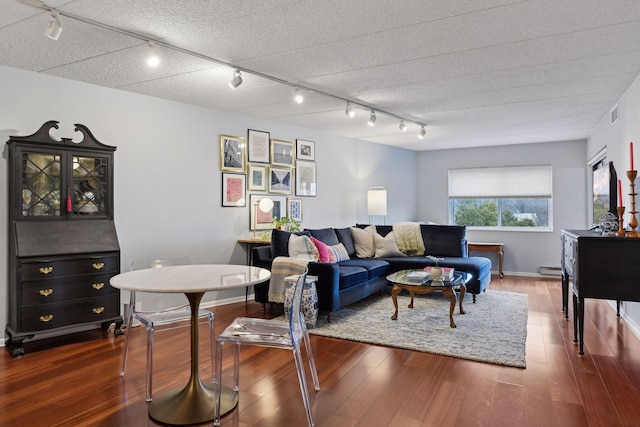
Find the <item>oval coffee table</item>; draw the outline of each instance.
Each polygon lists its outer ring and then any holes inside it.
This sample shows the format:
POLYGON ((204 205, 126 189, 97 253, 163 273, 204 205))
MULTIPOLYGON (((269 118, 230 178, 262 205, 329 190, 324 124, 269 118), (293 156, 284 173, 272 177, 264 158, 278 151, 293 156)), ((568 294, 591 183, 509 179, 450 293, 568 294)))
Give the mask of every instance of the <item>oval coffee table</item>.
POLYGON ((457 328, 453 318, 453 314, 457 299, 455 290, 460 290, 460 300, 459 304, 460 314, 465 314, 462 304, 466 290, 466 285, 473 275, 463 272, 454 272, 450 280, 442 277, 443 280, 431 280, 424 270, 413 269, 415 270, 402 270, 387 276, 387 280, 394 284, 391 294, 395 310, 391 318, 393 320, 397 320, 398 310, 397 296, 403 288, 409 292, 411 299, 408 308, 413 308, 414 294, 426 294, 436 291, 442 291, 444 295, 448 296, 450 300, 450 306, 449 315, 451 328, 457 328))

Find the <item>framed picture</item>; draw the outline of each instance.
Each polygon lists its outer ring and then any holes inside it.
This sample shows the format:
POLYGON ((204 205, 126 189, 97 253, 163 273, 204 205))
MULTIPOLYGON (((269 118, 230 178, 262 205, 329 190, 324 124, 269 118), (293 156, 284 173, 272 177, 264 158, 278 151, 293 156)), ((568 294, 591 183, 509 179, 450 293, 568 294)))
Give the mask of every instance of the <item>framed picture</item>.
POLYGON ((249 129, 248 132, 248 161, 251 162, 270 163, 270 133, 267 132, 249 129))
POLYGON ((289 168, 278 168, 271 166, 269 172, 269 192, 276 193, 292 194, 293 176, 293 169, 289 168))
POLYGON ((274 139, 271 139, 271 164, 277 166, 292 167, 295 165, 294 148, 294 143, 292 142, 274 139))
POLYGON ((222 207, 246 207, 246 175, 242 174, 226 173, 222 173, 222 207))
POLYGON ((250 230, 254 230, 254 219, 255 221, 255 229, 258 230, 273 229, 273 220, 286 216, 286 197, 282 196, 251 194, 250 197, 250 230), (255 206, 264 198, 270 198, 274 203, 273 207, 270 211, 266 212, 261 211, 259 207, 255 206))
POLYGON ((242 137, 220 134, 220 157, 221 165, 220 167, 221 171, 245 173, 246 155, 246 147, 245 138, 242 137))
POLYGON ((315 161, 315 142, 298 139, 296 140, 297 154, 297 159, 302 160, 315 161))
POLYGON ((307 161, 298 161, 296 169, 296 189, 295 194, 298 196, 317 196, 316 179, 316 163, 307 161))
POLYGON ((248 164, 248 187, 247 187, 249 191, 266 191, 267 187, 267 176, 268 168, 267 166, 248 164))
POLYGON ((302 221, 302 200, 298 199, 288 198, 287 201, 287 216, 300 222, 302 221))

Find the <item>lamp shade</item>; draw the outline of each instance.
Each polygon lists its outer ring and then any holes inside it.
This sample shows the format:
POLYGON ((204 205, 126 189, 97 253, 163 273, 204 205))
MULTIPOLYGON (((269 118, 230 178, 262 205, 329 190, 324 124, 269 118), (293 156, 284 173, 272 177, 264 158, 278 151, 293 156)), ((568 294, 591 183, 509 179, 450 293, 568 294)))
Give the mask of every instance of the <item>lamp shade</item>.
POLYGON ((274 203, 273 200, 267 197, 265 197, 260 200, 259 205, 259 209, 263 212, 269 212, 274 207, 274 203))
POLYGON ((369 216, 377 216, 375 215, 386 216, 387 214, 387 190, 383 187, 370 187, 367 193, 367 210, 369 216))

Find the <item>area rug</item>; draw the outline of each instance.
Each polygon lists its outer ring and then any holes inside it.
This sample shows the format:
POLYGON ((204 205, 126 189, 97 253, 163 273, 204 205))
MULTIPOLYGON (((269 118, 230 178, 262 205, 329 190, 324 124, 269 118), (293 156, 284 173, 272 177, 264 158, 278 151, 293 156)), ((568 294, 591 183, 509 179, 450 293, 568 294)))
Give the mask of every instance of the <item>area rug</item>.
POLYGON ((488 290, 478 296, 476 305, 471 302, 471 296, 467 295, 463 304, 466 314, 460 315, 457 304, 453 319, 458 328, 449 328, 449 299, 438 293, 415 296, 413 309, 408 309, 409 295, 398 295, 399 312, 397 321, 390 320, 394 310, 391 296, 373 296, 339 310, 333 314, 331 323, 327 323, 326 316, 319 316, 317 326, 308 330, 312 334, 379 345, 401 348, 477 361, 522 368, 526 367, 525 354, 528 310, 526 294, 512 292, 488 290))

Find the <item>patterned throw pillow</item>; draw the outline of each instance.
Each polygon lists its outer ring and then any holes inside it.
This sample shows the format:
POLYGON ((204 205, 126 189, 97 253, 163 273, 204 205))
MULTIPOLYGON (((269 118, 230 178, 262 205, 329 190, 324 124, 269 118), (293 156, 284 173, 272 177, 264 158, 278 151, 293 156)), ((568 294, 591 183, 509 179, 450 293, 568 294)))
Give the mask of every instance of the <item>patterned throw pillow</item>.
POLYGON ((330 254, 330 263, 335 263, 348 260, 350 259, 348 252, 343 244, 339 242, 339 244, 332 246, 328 247, 330 254))
POLYGON ((326 244, 319 240, 314 237, 310 237, 313 243, 316 247, 318 251, 319 257, 319 262, 330 262, 330 258, 331 256, 329 248, 326 244))
POLYGON ((402 256, 403 257, 407 255, 400 251, 397 245, 395 237, 394 232, 390 232, 384 237, 383 237, 376 233, 374 236, 375 250, 375 258, 402 256))
POLYGON ((356 252, 356 256, 359 258, 371 258, 375 256, 376 250, 374 242, 374 235, 376 234, 376 230, 375 225, 371 225, 363 229, 352 227, 352 234, 355 246, 356 252))
POLYGON ((309 237, 304 235, 302 236, 298 236, 294 234, 291 234, 288 244, 288 251, 289 257, 307 259, 313 261, 318 261, 319 257, 318 250, 309 237))

